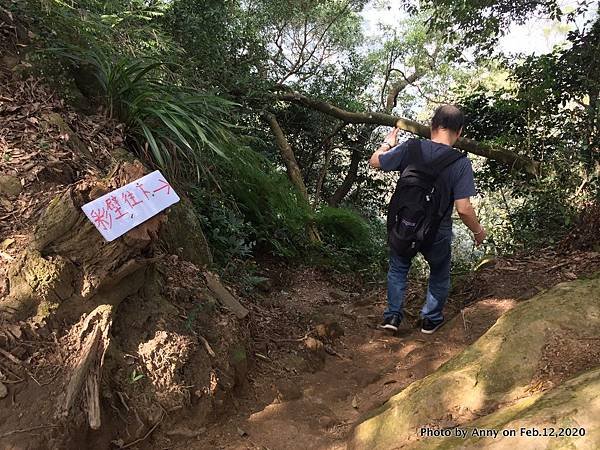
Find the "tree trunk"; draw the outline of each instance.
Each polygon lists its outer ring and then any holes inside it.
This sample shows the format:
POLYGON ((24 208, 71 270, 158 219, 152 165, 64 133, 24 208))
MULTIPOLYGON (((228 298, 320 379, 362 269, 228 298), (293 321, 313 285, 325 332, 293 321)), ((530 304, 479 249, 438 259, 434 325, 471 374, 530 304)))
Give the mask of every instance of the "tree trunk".
POLYGON ((328 169, 331 157, 332 148, 331 144, 325 148, 324 161, 318 176, 316 184, 314 197, 313 202, 313 210, 317 207, 319 203, 322 189, 324 182, 328 169))
POLYGON ((336 207, 341 203, 351 190, 356 181, 360 164, 364 156, 363 151, 367 145, 375 127, 371 126, 364 126, 360 132, 357 141, 353 144, 350 163, 347 174, 341 184, 329 200, 328 204, 331 206, 336 207))
POLYGON ((276 143, 287 170, 288 177, 293 185, 300 193, 307 203, 309 202, 307 189, 301 172, 292 149, 285 136, 275 116, 271 114, 267 114, 266 117, 269 122, 270 126, 275 138, 276 143))
POLYGON ((409 85, 420 79, 425 74, 421 70, 415 69, 415 72, 402 80, 395 83, 391 86, 387 94, 385 108, 386 112, 391 113, 393 109, 397 104, 397 99, 399 94, 409 85))
MULTIPOLYGON (((371 112, 362 113, 347 111, 326 102, 310 98, 297 92, 284 92, 278 96, 282 100, 298 104, 303 106, 343 120, 349 123, 359 123, 390 126, 395 126, 401 129, 426 138, 430 138, 430 128, 417 122, 383 113, 371 112)), ((518 170, 522 170, 536 177, 540 172, 540 163, 505 149, 497 149, 470 139, 460 138, 455 145, 455 147, 477 155, 486 157, 495 160, 518 170)))
MULTIPOLYGON (((308 192, 294 154, 292 149, 285 136, 275 116, 267 113, 266 117, 274 134, 277 145, 287 170, 288 177, 293 185, 300 193, 305 202, 309 204, 308 192)), ((320 242, 321 240, 316 226, 312 223, 307 223, 307 229, 308 237, 311 242, 320 242)))
POLYGON ((351 158, 349 169, 344 179, 341 184, 336 190, 328 202, 329 206, 336 207, 340 204, 350 191, 357 178, 359 165, 363 155, 361 151, 362 147, 357 145, 353 148, 351 158))
POLYGON ((313 203, 313 209, 317 207, 320 200, 321 193, 324 182, 328 169, 330 161, 333 148, 333 139, 337 133, 341 131, 348 123, 340 122, 334 129, 323 141, 323 142, 319 148, 324 149, 324 161, 318 176, 315 189, 315 193, 313 203))

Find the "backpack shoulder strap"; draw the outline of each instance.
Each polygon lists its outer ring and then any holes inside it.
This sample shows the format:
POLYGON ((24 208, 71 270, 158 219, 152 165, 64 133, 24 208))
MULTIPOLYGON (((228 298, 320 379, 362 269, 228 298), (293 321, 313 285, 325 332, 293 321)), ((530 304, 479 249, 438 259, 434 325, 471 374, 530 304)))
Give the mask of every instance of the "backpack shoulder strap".
POLYGON ((411 139, 406 142, 407 147, 406 152, 406 157, 404 166, 406 167, 410 165, 422 166, 424 163, 421 147, 420 141, 417 139, 411 139))
POLYGON ((437 176, 446 168, 453 164, 457 161, 465 156, 464 154, 453 149, 447 151, 442 155, 436 158, 431 164, 432 169, 435 175, 437 176))

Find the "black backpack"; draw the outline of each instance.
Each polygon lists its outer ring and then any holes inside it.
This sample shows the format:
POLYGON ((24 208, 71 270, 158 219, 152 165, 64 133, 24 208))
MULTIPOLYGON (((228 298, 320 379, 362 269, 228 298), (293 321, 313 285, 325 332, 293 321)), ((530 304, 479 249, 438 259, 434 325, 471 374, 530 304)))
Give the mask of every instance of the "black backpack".
POLYGON ((446 168, 465 155, 453 149, 447 151, 427 165, 423 159, 420 141, 413 139, 408 142, 403 164, 404 167, 389 205, 387 218, 388 242, 391 249, 400 256, 413 257, 418 251, 426 249, 432 244, 444 216, 452 206, 451 189, 439 175, 446 168))

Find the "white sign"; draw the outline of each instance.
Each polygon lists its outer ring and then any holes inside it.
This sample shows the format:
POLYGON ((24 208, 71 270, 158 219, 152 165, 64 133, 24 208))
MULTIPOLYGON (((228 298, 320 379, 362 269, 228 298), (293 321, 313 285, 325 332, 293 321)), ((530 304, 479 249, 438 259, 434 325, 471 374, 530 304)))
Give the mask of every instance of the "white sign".
POLYGON ((157 170, 143 177, 111 192, 82 206, 82 210, 107 241, 112 241, 180 200, 178 196, 162 174, 157 170))

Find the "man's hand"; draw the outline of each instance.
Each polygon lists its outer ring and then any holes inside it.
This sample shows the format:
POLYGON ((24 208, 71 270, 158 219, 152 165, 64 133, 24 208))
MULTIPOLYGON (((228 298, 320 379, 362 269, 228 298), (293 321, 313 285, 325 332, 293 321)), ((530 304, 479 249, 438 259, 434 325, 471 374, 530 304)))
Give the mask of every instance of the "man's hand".
POLYGON ((484 229, 482 225, 481 228, 479 232, 475 233, 473 233, 473 237, 476 243, 476 246, 480 246, 483 243, 487 236, 487 233, 485 229, 484 229))
POLYGON ((455 207, 462 221, 471 231, 477 246, 481 245, 487 236, 485 229, 481 225, 478 220, 469 198, 465 198, 463 199, 459 199, 455 201, 455 207))
POLYGON ((393 128, 386 136, 384 140, 378 149, 374 152, 369 161, 370 165, 375 168, 380 168, 379 156, 397 145, 397 135, 400 130, 399 128, 393 128))
POLYGON ((391 148, 396 146, 397 144, 397 135, 400 130, 399 128, 393 128, 386 136, 383 142, 389 144, 391 148))

